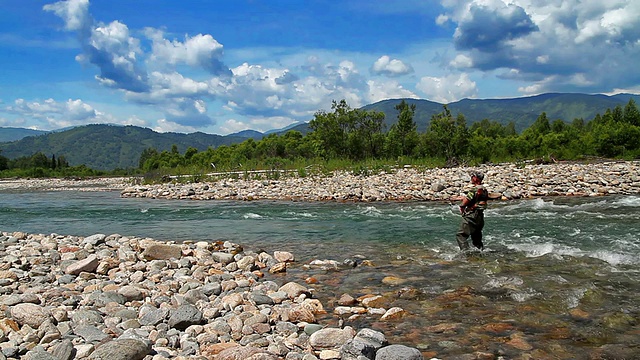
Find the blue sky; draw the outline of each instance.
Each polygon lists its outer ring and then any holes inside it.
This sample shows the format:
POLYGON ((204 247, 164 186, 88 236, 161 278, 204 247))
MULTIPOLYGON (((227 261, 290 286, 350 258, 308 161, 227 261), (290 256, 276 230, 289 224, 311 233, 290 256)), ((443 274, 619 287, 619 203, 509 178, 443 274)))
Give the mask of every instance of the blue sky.
POLYGON ((93 123, 131 124, 162 131, 228 134, 247 129, 265 131, 312 119, 317 110, 330 111, 331 101, 345 99, 352 108, 391 98, 419 98, 445 103, 467 98, 511 98, 549 92, 617 93, 622 92, 640 93, 640 0, 424 0, 384 1, 356 0, 183 0, 73 0, 56 2, 35 0, 0 0, 0 126, 48 130, 93 123))

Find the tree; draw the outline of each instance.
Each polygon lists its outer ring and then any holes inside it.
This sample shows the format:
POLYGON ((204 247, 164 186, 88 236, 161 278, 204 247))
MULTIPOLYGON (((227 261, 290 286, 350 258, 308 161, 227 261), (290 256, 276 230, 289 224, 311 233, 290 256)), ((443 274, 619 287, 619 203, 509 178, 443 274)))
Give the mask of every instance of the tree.
POLYGON ((350 121, 348 114, 351 109, 344 99, 339 102, 332 101, 332 108, 333 112, 328 113, 324 111, 317 111, 313 118, 309 123, 309 128, 314 132, 314 138, 318 143, 319 147, 317 149, 319 155, 326 158, 345 156, 346 148, 347 130, 349 129, 350 121))
POLYGON ((416 105, 414 104, 409 105, 405 100, 402 100, 400 104, 396 105, 394 109, 398 110, 398 121, 395 125, 395 128, 393 134, 398 138, 402 155, 410 155, 415 147, 417 138, 416 124, 413 118, 415 113, 416 105))
POLYGON ((631 98, 624 108, 624 113, 623 117, 625 122, 632 125, 636 126, 640 126, 640 111, 639 111, 633 98, 631 98))
POLYGON ((433 115, 428 129, 425 135, 427 145, 432 155, 444 157, 449 165, 455 165, 460 157, 467 152, 469 143, 469 132, 466 126, 466 120, 462 114, 458 114, 457 118, 454 120, 448 107, 444 105, 444 109, 441 113, 433 115))

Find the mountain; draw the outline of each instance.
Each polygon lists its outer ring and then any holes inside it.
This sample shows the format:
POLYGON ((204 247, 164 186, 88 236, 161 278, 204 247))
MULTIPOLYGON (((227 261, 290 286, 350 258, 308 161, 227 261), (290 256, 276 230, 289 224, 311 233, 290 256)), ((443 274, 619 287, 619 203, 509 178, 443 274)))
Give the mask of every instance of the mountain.
MULTIPOLYGON (((64 156, 71 165, 84 164, 95 169, 106 169, 137 167, 140 155, 145 148, 154 148, 160 151, 169 150, 175 144, 181 154, 190 146, 202 151, 208 148, 239 143, 251 138, 258 140, 271 133, 283 134, 291 130, 300 131, 304 136, 310 131, 308 123, 299 123, 277 130, 271 130, 264 133, 248 130, 226 136, 207 134, 199 132, 189 134, 173 133, 158 133, 150 129, 133 126, 99 125, 91 125, 76 127, 63 131, 50 132, 38 135, 38 131, 24 129, 0 128, 0 136, 12 132, 15 140, 19 133, 32 135, 13 142, 0 142, 1 155, 10 158, 32 155, 37 152, 42 152, 46 155, 64 156)), ((464 114, 468 124, 487 119, 506 124, 513 121, 518 133, 530 126, 543 111, 551 122, 559 118, 568 123, 579 117, 587 121, 592 120, 596 114, 603 114, 608 109, 626 105, 631 98, 640 103, 640 95, 620 94, 612 96, 563 93, 551 93, 520 98, 500 99, 464 99, 447 105, 453 115, 464 114)), ((422 99, 404 99, 409 105, 416 104, 414 118, 419 132, 425 132, 433 115, 443 111, 443 104, 422 99)), ((385 113, 386 131, 396 122, 398 113, 395 107, 403 99, 392 99, 366 105, 361 109, 369 111, 379 111, 385 113)))
MULTIPOLYGON (((505 125, 514 121, 516 131, 520 132, 530 126, 542 112, 546 112, 547 118, 551 121, 559 119, 569 123, 578 118, 588 121, 593 119, 597 113, 602 114, 608 109, 612 109, 619 105, 624 107, 632 97, 638 103, 640 95, 622 94, 610 96, 600 94, 596 95, 565 93, 550 93, 527 97, 502 99, 465 99, 447 104, 447 106, 455 118, 461 112, 469 125, 484 119, 493 120, 505 125)), ((414 118, 419 132, 426 131, 432 115, 437 114, 443 111, 443 105, 432 101, 416 99, 404 99, 409 104, 416 104, 414 118)), ((391 125, 396 122, 398 111, 394 108, 403 99, 391 99, 364 106, 362 109, 372 111, 380 111, 386 114, 385 121, 388 130, 391 125)))
POLYGON ((245 139, 247 139, 251 138, 255 140, 259 140, 263 138, 264 134, 258 131, 252 130, 244 130, 239 132, 227 135, 228 136, 237 137, 245 139))
POLYGON ((37 152, 41 152, 48 156, 64 156, 70 165, 74 166, 83 164, 91 168, 104 170, 137 167, 140 155, 145 148, 154 148, 159 151, 170 150, 175 143, 180 153, 184 153, 189 146, 204 152, 208 147, 215 147, 242 142, 246 138, 207 134, 199 132, 189 134, 175 133, 159 133, 147 128, 132 126, 117 126, 98 124, 77 127, 61 132, 55 132, 34 136, 30 136, 14 142, 0 143, 0 148, 2 155, 11 158, 30 156, 37 152))
POLYGON ((46 133, 46 131, 28 129, 24 128, 0 127, 0 142, 9 142, 19 140, 25 137, 29 136, 33 136, 40 135, 46 133))

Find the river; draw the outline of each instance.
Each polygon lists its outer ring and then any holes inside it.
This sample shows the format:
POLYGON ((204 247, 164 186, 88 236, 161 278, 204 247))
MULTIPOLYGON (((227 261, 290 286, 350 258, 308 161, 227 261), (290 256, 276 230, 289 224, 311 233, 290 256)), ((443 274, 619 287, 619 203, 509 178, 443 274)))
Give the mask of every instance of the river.
POLYGON ((368 294, 381 295, 384 308, 399 306, 408 313, 402 319, 384 322, 374 315, 343 317, 344 324, 371 327, 384 332, 391 341, 417 347, 427 355, 445 357, 484 351, 510 358, 526 353, 538 358, 568 359, 619 358, 639 353, 640 325, 640 196, 617 196, 578 198, 542 198, 504 202, 494 200, 486 212, 485 251, 463 255, 458 251, 454 236, 460 218, 449 204, 436 202, 384 203, 192 201, 120 198, 118 192, 42 192, 0 191, 0 231, 67 234, 85 236, 98 233, 155 238, 159 240, 200 241, 230 240, 252 250, 285 250, 293 253, 298 261, 283 275, 266 275, 281 283, 288 281, 308 282, 329 313, 322 321, 337 326, 337 317, 330 314, 344 292, 356 297, 368 294), (315 259, 338 261, 341 265, 337 270, 308 266, 315 259), (343 265, 345 259, 353 259, 361 265, 355 267, 343 265))

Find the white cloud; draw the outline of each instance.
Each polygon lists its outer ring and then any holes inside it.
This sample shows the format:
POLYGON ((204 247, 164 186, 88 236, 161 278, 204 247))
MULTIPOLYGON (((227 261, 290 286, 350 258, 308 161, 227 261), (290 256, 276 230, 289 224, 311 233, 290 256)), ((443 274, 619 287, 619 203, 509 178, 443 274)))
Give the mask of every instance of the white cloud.
POLYGON ((426 95, 427 99, 445 104, 465 98, 474 98, 477 94, 477 90, 476 83, 470 79, 466 73, 462 73, 457 75, 453 74, 442 77, 422 77, 416 87, 426 95))
POLYGON ((149 58, 149 62, 155 65, 168 64, 172 66, 184 64, 194 67, 200 67, 216 75, 229 75, 229 69, 223 64, 221 60, 223 53, 223 46, 209 34, 199 34, 192 37, 185 35, 185 40, 182 42, 176 40, 170 41, 164 38, 163 32, 157 29, 147 28, 146 31, 147 36, 152 40, 152 52, 149 58))
POLYGON ((195 132, 196 128, 189 126, 184 126, 166 119, 160 119, 156 121, 156 126, 152 128, 154 131, 164 133, 168 132, 189 133, 195 132))
MULTIPOLYGON (((633 0, 602 1, 596 0, 545 0, 541 1, 525 0, 472 0, 458 1, 442 0, 442 4, 447 10, 444 15, 457 26, 455 38, 458 53, 468 58, 471 67, 486 72, 498 69, 517 69, 517 75, 510 78, 533 84, 520 87, 528 92, 565 91, 601 92, 608 88, 635 86, 640 80, 639 76, 628 76, 637 73, 634 62, 628 60, 640 57, 640 2, 633 0)), ((450 64, 455 67, 462 63, 455 60, 450 64)))
POLYGON ((414 71, 410 64, 408 65, 397 59, 391 59, 389 56, 385 55, 377 59, 371 68, 371 73, 376 74, 389 76, 394 77, 400 76, 412 73, 414 71))
POLYGON ((409 98, 418 98, 418 96, 412 92, 403 88, 399 83, 395 81, 379 82, 372 80, 368 80, 369 90, 369 94, 368 101, 372 103, 388 99, 409 98))
POLYGON ((69 0, 67 1, 62 1, 52 4, 48 4, 43 7, 43 10, 53 12, 58 16, 65 20, 65 28, 70 31, 81 30, 90 20, 89 11, 88 13, 89 4, 89 0, 69 0))

